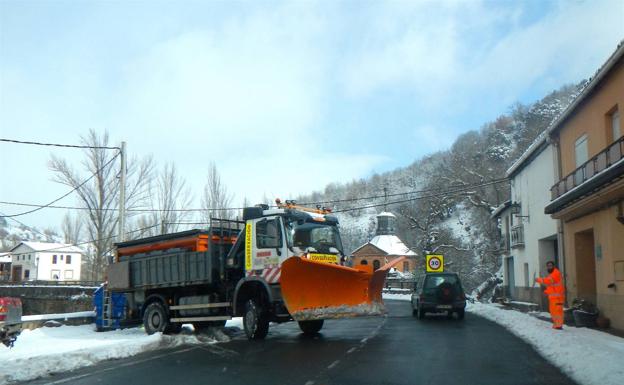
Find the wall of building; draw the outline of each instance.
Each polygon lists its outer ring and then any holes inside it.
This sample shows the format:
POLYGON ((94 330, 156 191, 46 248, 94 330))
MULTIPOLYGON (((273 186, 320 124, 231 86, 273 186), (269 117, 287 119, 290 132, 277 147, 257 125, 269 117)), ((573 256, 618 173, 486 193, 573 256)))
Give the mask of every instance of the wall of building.
MULTIPOLYGON (((507 294, 516 300, 542 304, 539 285, 533 284, 536 277, 545 275, 545 263, 550 260, 555 260, 557 236, 557 221, 544 213, 544 208, 550 201, 550 187, 555 183, 555 173, 553 168, 554 158, 554 149, 549 145, 544 149, 531 161, 524 166, 511 180, 511 201, 515 204, 520 204, 520 211, 517 215, 513 214, 513 209, 506 211, 501 219, 503 224, 508 220, 513 225, 522 225, 524 232, 524 246, 511 248, 506 257, 513 257, 513 282, 516 287, 510 287, 510 279, 509 258, 505 262, 505 284, 509 289, 507 294)), ((504 233, 511 230, 503 225, 504 233)))
POLYGON ((21 246, 12 253, 11 254, 12 261, 11 268, 13 272, 15 267, 21 267, 21 276, 17 279, 11 275, 11 280, 17 281, 26 280, 31 280, 36 279, 36 253, 27 247, 21 246), (28 269, 28 277, 26 277, 26 272, 28 269))
MULTIPOLYGON (((352 260, 352 265, 358 265, 362 264, 362 261, 366 261, 367 265, 373 266, 375 261, 379 262, 380 267, 386 263, 400 257, 398 256, 392 256, 382 255, 376 254, 378 255, 353 255, 352 260)), ((394 267, 399 271, 404 272, 414 272, 417 267, 416 258, 408 258, 394 267)))
POLYGON ((62 281, 67 280, 80 280, 81 272, 81 255, 78 253, 56 252, 40 252, 39 255, 39 262, 38 271, 40 280, 55 280, 54 275, 58 275, 58 280, 62 281), (67 256, 71 254, 71 263, 67 263, 67 256), (57 256, 55 265, 53 262, 54 255, 57 256))
POLYGON ((593 283, 592 274, 595 278, 595 295, 586 295, 591 300, 595 299, 597 305, 603 314, 610 319, 613 327, 624 331, 624 277, 618 276, 620 280, 616 280, 616 268, 620 268, 624 262, 624 226, 615 219, 618 213, 617 205, 602 210, 575 220, 564 223, 564 240, 566 256, 567 274, 566 288, 568 292, 568 304, 575 297, 583 295, 593 283), (592 240, 593 235, 593 241, 589 248, 585 244, 592 240), (608 287, 612 283, 616 285, 613 289, 608 287))
POLYGON ((62 281, 69 280, 80 280, 81 276, 81 254, 61 251, 36 252, 26 246, 21 246, 12 252, 12 266, 22 266, 22 273, 21 280, 58 280, 62 281), (53 265, 53 255, 57 256, 57 263, 53 265), (71 255, 70 263, 67 263, 67 255, 71 255), (29 270, 29 277, 25 278, 26 270, 29 270), (58 274, 58 279, 53 277, 58 274))
MULTIPOLYGON (((565 123, 565 127, 560 134, 561 162, 562 172, 561 177, 565 177, 577 168, 575 162, 575 141, 584 134, 588 134, 588 153, 589 159, 607 147, 613 140, 610 131, 610 121, 607 121, 607 114, 617 105, 621 117, 624 111, 624 63, 621 59, 620 61, 602 81, 601 85, 595 89, 592 93, 565 123)), ((624 119, 620 118, 620 132, 622 132, 624 119)))

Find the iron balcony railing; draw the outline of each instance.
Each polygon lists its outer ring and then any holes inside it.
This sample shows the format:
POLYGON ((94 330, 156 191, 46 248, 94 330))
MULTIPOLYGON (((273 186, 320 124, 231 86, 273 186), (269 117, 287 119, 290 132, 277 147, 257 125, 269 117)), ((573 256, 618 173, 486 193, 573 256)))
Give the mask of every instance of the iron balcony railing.
POLYGON ((592 158, 576 169, 551 187, 551 200, 555 200, 569 191, 582 184, 604 170, 607 169, 619 161, 624 158, 624 135, 592 158))
POLYGON ((510 246, 513 248, 524 247, 525 242, 524 241, 524 230, 523 225, 519 224, 521 225, 516 225, 511 228, 510 246))

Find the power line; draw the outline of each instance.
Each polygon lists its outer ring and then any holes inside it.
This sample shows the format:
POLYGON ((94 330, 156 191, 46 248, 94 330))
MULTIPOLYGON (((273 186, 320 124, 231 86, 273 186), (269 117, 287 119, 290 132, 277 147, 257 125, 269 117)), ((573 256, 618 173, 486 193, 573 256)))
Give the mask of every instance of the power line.
POLYGON ((482 187, 502 183, 506 181, 506 180, 495 180, 483 183, 472 185, 466 186, 460 189, 445 191, 440 191, 435 194, 426 195, 400 200, 385 203, 375 204, 350 208, 339 210, 334 210, 333 212, 337 213, 364 209, 378 207, 386 205, 394 204, 405 203, 422 199, 431 198, 437 197, 441 195, 451 196, 464 194, 468 194, 468 191, 476 187, 482 187))
POLYGON ((0 138, 0 142, 6 142, 11 143, 32 145, 45 146, 49 146, 69 148, 90 149, 100 149, 117 150, 121 149, 118 147, 98 146, 78 145, 62 144, 52 143, 48 143, 29 141, 23 141, 11 139, 0 138))
POLYGON ((493 179, 481 182, 477 184, 462 184, 452 185, 444 187, 410 191, 406 192, 360 197, 340 199, 323 201, 297 203, 300 205, 313 205, 317 204, 340 203, 357 201, 364 200, 378 199, 390 197, 401 196, 421 193, 425 193, 439 191, 443 191, 450 188, 463 188, 465 187, 469 189, 475 187, 479 187, 480 183, 485 183, 496 182, 492 184, 508 181, 508 178, 499 178, 497 179, 493 179))
MULTIPOLYGON (((52 251, 74 246, 79 246, 93 243, 113 239, 118 237, 118 235, 113 235, 108 237, 89 240, 87 241, 71 244, 65 244, 62 246, 41 250, 37 250, 42 252, 45 251, 52 251)), ((50 240, 55 240, 51 237, 39 231, 35 228, 27 225, 20 221, 14 218, 8 217, 12 220, 27 228, 33 232, 37 233, 45 237, 50 240)), ((147 230, 161 225, 159 224, 152 225, 130 231, 124 234, 127 235, 147 230)), ((27 241, 19 241, 22 242, 29 242, 27 241)))
POLYGON ((58 198, 45 205, 42 205, 31 210, 16 214, 8 215, 1 215, 0 218, 4 217, 5 218, 11 218, 21 216, 35 212, 48 207, 66 197, 83 186, 97 175, 98 171, 99 172, 113 162, 120 153, 118 153, 113 157, 101 167, 96 170, 91 176, 74 188, 65 194, 58 198))
MULTIPOLYGON (((27 228, 33 232, 37 233, 43 236, 48 239, 52 240, 52 237, 46 234, 41 232, 35 228, 31 227, 16 219, 11 217, 7 217, 10 219, 27 228)), ((0 217, 5 217, 3 213, 1 211, 0 213, 0 217)))
MULTIPOLYGON (((0 201, 0 204, 12 205, 17 206, 48 208, 59 209, 80 210, 103 211, 119 211, 119 208, 90 208, 84 207, 66 206, 44 205, 27 203, 23 203, 6 201, 0 201)), ((219 211, 240 210, 244 209, 241 207, 239 208, 202 208, 180 209, 126 209, 126 212, 185 212, 208 211, 219 211)))
MULTIPOLYGON (((315 205, 333 203, 341 203, 384 198, 434 192, 444 193, 455 188, 459 189, 449 191, 459 191, 468 190, 477 187, 481 187, 489 185, 497 184, 508 181, 507 178, 499 178, 490 180, 475 184, 453 185, 443 188, 434 188, 389 194, 358 197, 332 200, 298 203, 303 206, 308 205, 315 205)), ((44 205, 5 201, 0 201, 1 204, 30 207, 78 210, 105 211, 118 211, 118 208, 99 208, 101 209, 92 208, 69 206, 64 206, 44 205)), ((242 207, 234 207, 230 208, 200 208, 178 209, 127 209, 126 212, 191 212, 214 211, 219 211, 242 210, 242 207)))

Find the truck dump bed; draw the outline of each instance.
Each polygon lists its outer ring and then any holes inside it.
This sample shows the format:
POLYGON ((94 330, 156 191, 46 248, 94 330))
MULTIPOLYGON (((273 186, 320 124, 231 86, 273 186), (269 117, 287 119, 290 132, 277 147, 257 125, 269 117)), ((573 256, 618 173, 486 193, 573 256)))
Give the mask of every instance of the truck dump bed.
POLYGON ((221 279, 225 265, 225 258, 236 240, 240 231, 237 227, 227 226, 213 227, 209 230, 192 230, 129 241, 115 244, 117 251, 116 262, 109 266, 108 288, 115 290, 125 290, 172 287, 212 284, 216 283, 221 279))

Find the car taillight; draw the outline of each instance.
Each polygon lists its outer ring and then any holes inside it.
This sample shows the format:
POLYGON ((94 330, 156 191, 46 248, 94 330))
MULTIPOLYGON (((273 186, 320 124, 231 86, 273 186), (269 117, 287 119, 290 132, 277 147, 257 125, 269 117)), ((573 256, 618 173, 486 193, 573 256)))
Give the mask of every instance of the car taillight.
POLYGON ((8 299, 6 298, 0 298, 0 321, 4 321, 6 319, 6 315, 8 310, 8 299))

